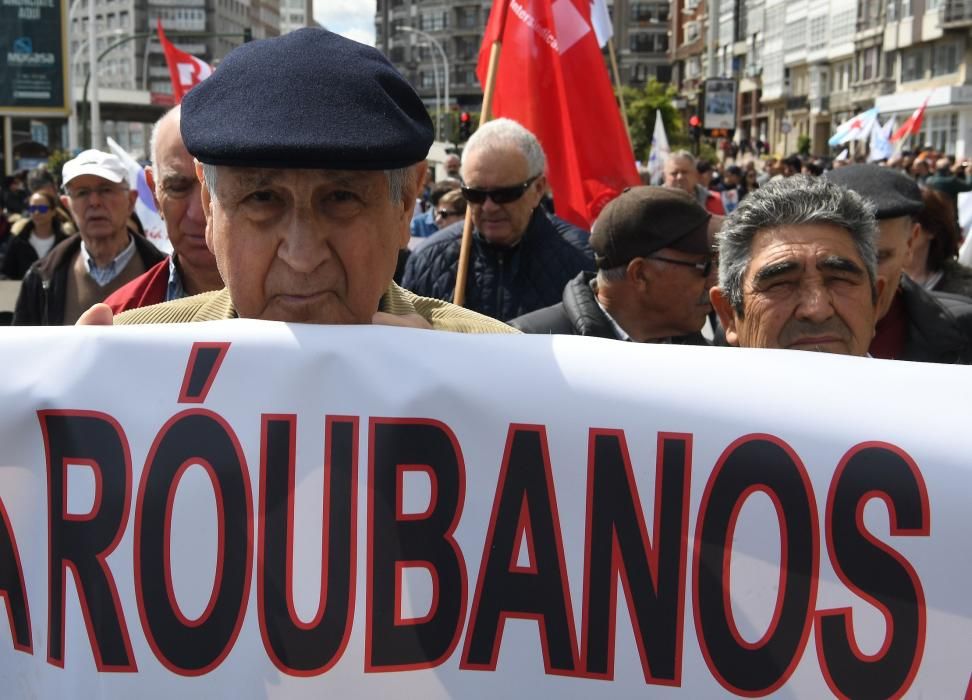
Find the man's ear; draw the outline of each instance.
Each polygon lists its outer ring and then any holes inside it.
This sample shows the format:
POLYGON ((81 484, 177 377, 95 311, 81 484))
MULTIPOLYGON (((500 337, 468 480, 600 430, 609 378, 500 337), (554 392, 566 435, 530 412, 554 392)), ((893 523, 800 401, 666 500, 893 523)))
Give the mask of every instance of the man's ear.
POLYGON ((153 169, 151 165, 144 166, 144 172, 147 185, 152 194, 156 209, 161 217, 164 218, 162 210, 156 191, 156 186, 153 169))
POLYGON ((196 176, 200 183, 200 193, 202 209, 206 220, 205 235, 206 244, 210 251, 215 255, 215 251, 212 232, 213 232, 212 219, 212 196, 209 190, 203 174, 203 166, 197 159, 194 162, 196 176))
POLYGON ((735 312, 727 297, 723 294, 723 290, 719 287, 712 287, 709 291, 710 302, 717 314, 725 333, 726 340, 729 345, 738 347, 739 341, 735 312))
POLYGON ((427 161, 422 161, 408 168, 405 185, 400 204, 402 208, 402 215, 399 224, 399 233, 400 237, 399 248, 406 248, 411 237, 410 224, 419 194, 423 189, 428 166, 427 161))
POLYGON ((129 215, 131 215, 134 211, 136 203, 138 199, 138 190, 129 190, 129 215))
POLYGON ((921 232, 921 224, 913 220, 912 223, 910 232, 907 241, 907 256, 905 260, 905 265, 911 262, 915 244, 921 232))
POLYGON ((625 272, 625 277, 626 281, 642 291, 646 291, 650 283, 650 271, 644 258, 636 257, 628 262, 625 272))

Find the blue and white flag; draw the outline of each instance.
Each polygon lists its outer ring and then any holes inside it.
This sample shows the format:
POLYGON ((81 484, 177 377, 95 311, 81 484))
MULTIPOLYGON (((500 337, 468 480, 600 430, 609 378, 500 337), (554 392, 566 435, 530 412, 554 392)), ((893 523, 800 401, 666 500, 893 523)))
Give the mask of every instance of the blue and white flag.
POLYGON ((868 137, 877 120, 878 112, 876 108, 872 108, 851 118, 838 126, 835 133, 828 141, 829 145, 833 147, 855 140, 863 140, 868 137))
POLYGON ((656 115, 648 162, 648 169, 650 176, 650 180, 653 185, 660 184, 663 178, 664 164, 670 154, 670 147, 665 130, 661 111, 656 109, 656 115))
POLYGON ((607 5, 606 0, 590 0, 591 10, 591 23, 595 33, 599 46, 602 48, 607 45, 613 36, 613 25, 607 5))

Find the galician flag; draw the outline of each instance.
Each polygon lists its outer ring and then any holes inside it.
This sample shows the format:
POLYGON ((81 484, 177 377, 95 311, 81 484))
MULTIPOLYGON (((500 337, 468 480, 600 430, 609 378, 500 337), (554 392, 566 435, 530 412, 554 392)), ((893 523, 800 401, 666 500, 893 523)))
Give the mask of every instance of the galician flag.
POLYGON ((835 133, 828 141, 829 145, 833 147, 855 140, 864 140, 868 137, 877 120, 878 112, 876 108, 872 108, 864 112, 857 115, 839 125, 835 133))
POLYGON ((648 167, 651 184, 655 185, 660 184, 663 178, 664 164, 670 154, 670 148, 663 122, 662 114, 660 110, 656 110, 656 115, 648 162, 648 167))
POLYGON ((874 162, 891 158, 895 150, 895 146, 891 143, 890 136, 895 127, 896 120, 893 116, 881 127, 875 126, 871 131, 868 161, 874 162))

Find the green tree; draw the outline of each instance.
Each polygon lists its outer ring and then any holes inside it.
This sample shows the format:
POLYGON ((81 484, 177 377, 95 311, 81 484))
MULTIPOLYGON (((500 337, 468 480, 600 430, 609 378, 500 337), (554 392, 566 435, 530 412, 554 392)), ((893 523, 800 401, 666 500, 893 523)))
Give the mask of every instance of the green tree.
POLYGON ((688 146, 691 142, 684 130, 682 119, 673 102, 678 92, 674 86, 651 79, 644 88, 623 87, 622 90, 635 158, 647 163, 657 110, 661 111, 663 122, 668 139, 673 149, 688 146))

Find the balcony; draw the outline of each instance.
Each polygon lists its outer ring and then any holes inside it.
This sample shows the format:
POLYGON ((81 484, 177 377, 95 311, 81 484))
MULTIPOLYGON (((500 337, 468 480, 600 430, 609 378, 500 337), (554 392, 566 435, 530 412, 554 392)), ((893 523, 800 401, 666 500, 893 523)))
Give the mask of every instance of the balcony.
POLYGON ((962 28, 972 26, 972 0, 945 0, 940 8, 940 24, 945 29, 951 29, 962 28))
POLYGON ((813 97, 809 101, 809 105, 811 114, 820 114, 829 112, 830 108, 830 96, 813 97))
POLYGON ((809 105, 808 97, 805 95, 800 95, 798 96, 794 96, 786 97, 785 102, 785 109, 788 111, 796 111, 808 109, 809 105))

